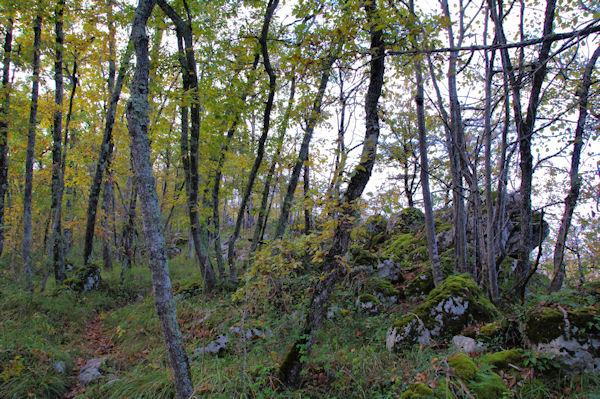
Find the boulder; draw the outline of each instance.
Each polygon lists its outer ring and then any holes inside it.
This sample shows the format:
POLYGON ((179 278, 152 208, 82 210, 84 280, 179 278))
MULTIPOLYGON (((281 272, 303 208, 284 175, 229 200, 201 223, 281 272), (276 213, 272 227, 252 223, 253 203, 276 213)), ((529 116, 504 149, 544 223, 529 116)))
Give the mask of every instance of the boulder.
POLYGON ((62 286, 57 289, 66 289, 78 292, 86 292, 97 289, 102 288, 101 267, 94 263, 87 265, 73 268, 71 276, 65 279, 62 286))
POLYGON ((600 307, 586 307, 575 309, 566 309, 558 305, 557 307, 544 307, 536 310, 529 314, 523 327, 525 341, 531 349, 548 355, 565 366, 565 370, 572 374, 585 371, 600 375, 600 307))
POLYGON ((377 314, 380 310, 381 306, 381 302, 378 298, 373 295, 369 294, 362 294, 357 298, 356 303, 356 307, 360 310, 370 314, 377 314))
POLYGON ((417 343, 422 344, 427 344, 433 339, 442 339, 449 338, 459 333, 466 327, 473 324, 490 321, 497 316, 498 312, 474 281, 466 274, 449 276, 441 285, 432 290, 423 303, 415 308, 409 313, 395 322, 387 332, 386 343, 387 348, 391 350, 400 350, 411 346, 417 343))
POLYGON ((378 263, 375 268, 375 273, 378 278, 385 280, 393 284, 399 284, 404 282, 404 277, 400 270, 400 267, 397 263, 390 259, 388 259, 378 263))

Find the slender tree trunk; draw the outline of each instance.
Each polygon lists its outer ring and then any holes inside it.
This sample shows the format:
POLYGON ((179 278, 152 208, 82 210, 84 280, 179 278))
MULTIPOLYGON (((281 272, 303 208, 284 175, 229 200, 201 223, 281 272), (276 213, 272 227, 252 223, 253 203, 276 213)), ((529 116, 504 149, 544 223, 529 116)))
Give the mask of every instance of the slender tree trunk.
MULTIPOLYGON (((494 302, 498 300, 499 294, 497 279, 496 259, 494 250, 495 244, 493 216, 492 181, 491 152, 492 132, 491 122, 492 104, 492 88, 493 70, 495 51, 491 51, 491 58, 486 50, 485 54, 486 72, 485 88, 484 123, 485 148, 484 161, 485 174, 486 216, 486 259, 488 287, 490 296, 494 302)), ((486 17, 484 40, 484 44, 487 44, 488 18, 487 12, 486 17)))
MULTIPOLYGON (((421 62, 418 58, 414 60, 416 84, 417 88, 415 99, 417 116, 418 135, 419 141, 420 171, 421 184, 425 215, 425 222, 427 241, 429 260, 431 265, 434 284, 437 286, 443 282, 444 277, 439 258, 437 244, 430 188, 429 185, 429 170, 427 153, 428 149, 425 120, 424 95, 424 89, 421 62)), ((414 15, 414 5, 413 0, 410 0, 410 11, 414 15)), ((415 46, 418 39, 414 36, 412 39, 415 46)))
MULTIPOLYGON (((70 124, 72 116, 73 104, 74 99, 78 83, 77 70, 78 68, 77 63, 77 59, 75 58, 73 66, 73 71, 70 77, 71 83, 71 92, 70 92, 68 108, 65 125, 63 142, 63 146, 61 166, 61 174, 63 181, 62 187, 63 192, 66 190, 67 194, 72 193, 70 189, 65 189, 65 182, 67 159, 67 150, 70 138, 69 134, 70 132, 70 124)), ((72 231, 69 229, 65 229, 62 233, 62 245, 63 257, 65 257, 71 245, 72 231)), ((72 202, 68 200, 65 209, 65 214, 70 215, 72 202)))
POLYGON ((192 94, 190 109, 191 129, 188 142, 187 106, 182 106, 182 110, 186 115, 186 122, 182 121, 182 134, 181 138, 182 160, 185 175, 188 213, 189 214, 191 233, 196 255, 198 259, 204 284, 207 291, 213 290, 216 284, 214 270, 208 253, 206 223, 201 225, 198 210, 199 177, 198 170, 198 154, 200 127, 200 110, 197 73, 195 56, 193 46, 192 28, 190 23, 186 23, 174 9, 164 0, 158 0, 157 3, 174 24, 176 28, 178 39, 179 55, 184 89, 192 94))
MULTIPOLYGON (((529 255, 531 251, 532 233, 532 217, 531 200, 533 169, 533 159, 531 151, 531 144, 542 88, 547 72, 547 63, 550 58, 550 53, 552 41, 549 37, 553 30, 553 25, 556 7, 556 0, 547 0, 544 19, 543 34, 544 39, 541 45, 534 70, 526 117, 523 118, 521 103, 521 88, 515 77, 507 48, 501 48, 501 55, 503 66, 508 75, 513 97, 513 107, 519 142, 521 180, 520 193, 521 198, 520 217, 520 233, 519 253, 515 277, 515 289, 520 298, 524 298, 530 270, 530 264, 529 255)), ((493 0, 487 0, 496 29, 496 40, 499 45, 505 44, 506 40, 502 25, 501 10, 493 0)))
POLYGON ((296 76, 294 72, 291 82, 290 93, 287 106, 280 128, 279 135, 277 139, 277 146, 264 185, 260 207, 251 246, 250 253, 255 252, 263 238, 263 236, 267 220, 267 209, 269 194, 271 190, 271 184, 276 168, 277 164, 280 160, 280 155, 285 135, 293 107, 296 84, 296 76))
MULTIPOLYGON (((103 268, 106 270, 112 270, 113 261, 112 260, 112 250, 110 241, 111 235, 111 231, 110 220, 114 210, 112 206, 114 198, 114 194, 112 180, 112 173, 108 168, 106 181, 104 183, 102 206, 103 213, 102 226, 103 233, 102 238, 103 268)), ((109 155, 110 158, 113 155, 109 155)), ((109 159, 108 163, 110 163, 109 159)))
POLYGON ((269 78, 269 92, 263 115, 263 126, 261 135, 258 142, 257 150, 257 154, 246 185, 242 198, 235 225, 233 234, 230 238, 228 246, 228 261, 230 273, 230 279, 237 282, 237 272, 235 262, 235 245, 240 233, 242 221, 244 217, 247 204, 252 191, 253 185, 264 155, 264 146, 267 138, 270 125, 270 121, 276 86, 276 76, 271 65, 268 51, 267 40, 270 23, 275 10, 278 4, 279 0, 269 0, 265 13, 261 34, 259 40, 265 70, 269 78))
POLYGON ((102 142, 96 165, 94 178, 91 185, 88 199, 87 216, 84 245, 84 263, 88 264, 92 261, 93 243, 98 204, 103 180, 104 172, 108 166, 109 160, 109 156, 113 151, 113 145, 112 134, 118 103, 122 89, 123 82, 125 78, 129 66, 129 62, 133 51, 133 42, 130 40, 122 60, 118 75, 112 91, 110 103, 106 117, 102 142))
POLYGON ((64 257, 62 239, 62 201, 64 185, 64 180, 62 174, 62 117, 63 95, 63 43, 64 39, 63 26, 64 0, 58 0, 56 7, 55 18, 55 35, 56 33, 54 76, 56 88, 55 91, 55 107, 53 125, 53 137, 52 158, 53 162, 52 179, 52 229, 49 252, 49 257, 52 261, 56 281, 61 282, 66 278, 64 267, 64 257))
POLYGON ((309 205, 310 199, 310 194, 309 192, 310 188, 309 181, 310 183, 309 175, 310 177, 309 170, 309 165, 305 161, 304 166, 303 178, 304 177, 303 183, 304 199, 304 234, 309 235, 312 228, 312 213, 310 203, 309 205))
POLYGON ((371 58, 369 84, 365 102, 365 124, 366 130, 364 144, 359 164, 355 168, 341 201, 339 215, 332 245, 326 255, 323 263, 325 275, 317 283, 308 309, 304 326, 301 336, 292 346, 280 368, 280 378, 287 386, 298 387, 302 381, 301 372, 316 340, 317 333, 323 322, 331 294, 336 283, 347 270, 340 259, 347 251, 349 244, 350 233, 353 223, 355 201, 360 197, 370 177, 375 160, 379 133, 378 103, 383 84, 385 48, 381 29, 375 21, 376 8, 374 2, 368 2, 364 5, 369 23, 371 58))
POLYGON ((2 102, 0 110, 0 256, 2 255, 4 244, 4 225, 5 199, 8 188, 8 172, 7 168, 9 120, 8 119, 10 103, 10 67, 12 46, 13 21, 12 16, 8 18, 8 23, 6 27, 6 31, 4 45, 3 70, 2 79, 2 102))
MULTIPOLYGON (((236 131, 238 125, 240 121, 242 112, 239 108, 235 112, 232 123, 229 127, 224 141, 221 145, 219 159, 214 173, 213 184, 211 192, 212 212, 214 232, 214 245, 219 273, 222 278, 225 274, 221 240, 221 229, 219 209, 219 196, 222 177, 222 172, 228 150, 232 139, 236 131)), ((260 57, 259 52, 256 52, 246 87, 240 97, 240 103, 245 104, 246 99, 254 85, 256 77, 254 73, 258 64, 260 57)), ((224 215, 225 217, 226 204, 225 202, 224 207, 224 215)))
POLYGON ((289 215, 302 168, 308 157, 309 146, 312 136, 320 115, 322 103, 331 72, 333 64, 337 58, 337 54, 331 53, 323 63, 323 71, 319 87, 312 110, 307 122, 307 126, 304 134, 298 157, 294 165, 283 204, 275 235, 276 239, 282 237, 287 227, 288 223, 289 215))
POLYGON ((131 267, 135 257, 134 248, 135 224, 137 197, 137 188, 135 183, 131 185, 130 192, 129 203, 127 207, 126 222, 122 234, 122 245, 123 251, 122 266, 120 278, 121 285, 123 284, 127 270, 131 267))
POLYGON ((32 196, 33 174, 33 167, 37 120, 40 66, 40 55, 41 29, 42 19, 40 13, 35 17, 33 29, 34 37, 33 72, 31 102, 28 129, 28 134, 26 158, 25 169, 25 182, 23 200, 23 225, 24 231, 22 247, 25 275, 26 288, 29 292, 33 290, 32 281, 32 261, 31 252, 32 230, 32 196))
POLYGON ((573 150, 571 162, 570 179, 570 188, 567 196, 565 199, 565 207, 555 246, 553 261, 554 270, 552 279, 548 289, 549 293, 557 291, 561 288, 565 277, 565 266, 563 261, 565 245, 573 214, 579 195, 581 183, 581 178, 579 174, 579 167, 581 152, 585 141, 584 132, 587 115, 588 99, 589 89, 591 85, 591 79, 594 66, 600 55, 600 46, 597 47, 585 68, 581 86, 578 90, 577 94, 579 98, 579 116, 573 143, 573 150))
POLYGON ((191 375, 187 356, 182 344, 182 335, 179 328, 168 268, 166 245, 163 233, 155 181, 150 160, 150 145, 148 135, 148 91, 149 69, 148 42, 145 26, 154 6, 154 0, 140 0, 136 9, 132 26, 132 34, 137 60, 135 73, 130 88, 130 101, 127 108, 128 126, 131 139, 131 148, 136 182, 139 192, 142 208, 144 231, 149 259, 149 264, 152 276, 155 305, 160 322, 170 364, 174 375, 176 395, 178 399, 189 399, 194 392, 191 380, 191 375))

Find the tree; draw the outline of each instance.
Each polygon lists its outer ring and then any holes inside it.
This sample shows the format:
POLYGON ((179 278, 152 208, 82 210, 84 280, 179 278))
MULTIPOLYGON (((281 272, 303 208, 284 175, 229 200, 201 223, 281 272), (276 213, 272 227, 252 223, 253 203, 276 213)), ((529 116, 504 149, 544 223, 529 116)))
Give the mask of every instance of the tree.
POLYGON ((155 5, 154 0, 140 0, 135 12, 132 27, 132 38, 137 60, 135 72, 130 88, 130 99, 127 109, 128 126, 131 139, 131 151, 136 183, 141 201, 145 237, 152 277, 155 306, 160 321, 171 368, 174 374, 176 395, 180 399, 188 399, 193 395, 193 389, 187 356, 182 345, 182 338, 177 319, 176 309, 169 275, 165 240, 163 233, 155 181, 150 160, 150 148, 148 136, 148 82, 149 70, 148 39, 145 28, 148 19, 155 5))

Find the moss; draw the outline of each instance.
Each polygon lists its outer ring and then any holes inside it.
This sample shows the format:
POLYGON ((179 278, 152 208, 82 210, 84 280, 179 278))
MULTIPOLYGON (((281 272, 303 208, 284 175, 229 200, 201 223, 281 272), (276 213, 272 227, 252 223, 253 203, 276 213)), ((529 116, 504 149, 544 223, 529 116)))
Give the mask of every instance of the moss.
POLYGON ((401 399, 431 398, 434 394, 433 390, 423 383, 415 383, 410 385, 408 389, 401 395, 401 399))
POLYGON ((563 334, 565 326, 564 314, 560 310, 551 308, 542 308, 529 316, 526 322, 525 333, 530 342, 534 344, 543 343, 548 343, 563 334))
POLYGON ((496 373, 479 369, 473 360, 466 354, 461 353, 448 358, 448 365, 456 371, 456 375, 467 384, 470 390, 474 393, 476 398, 489 399, 502 398, 509 393, 502 378, 496 373))
POLYGON ((416 208, 412 207, 408 207, 399 212, 398 214, 394 215, 391 221, 391 234, 399 234, 415 233, 420 227, 424 225, 425 219, 424 215, 422 211, 416 208))
POLYGON ((480 361, 484 364, 488 364, 497 368, 502 369, 506 369, 510 363, 518 366, 521 362, 522 357, 523 353, 521 349, 509 349, 511 350, 506 350, 488 354, 482 356, 480 361))
POLYGON ((421 255, 425 254, 423 260, 427 259, 427 243, 424 235, 418 235, 407 233, 403 234, 400 234, 393 237, 386 243, 382 249, 383 255, 394 260, 394 261, 399 263, 412 262, 409 255, 414 252, 413 256, 417 254, 421 255))
POLYGON ((594 307, 582 307, 584 308, 575 309, 567 311, 568 317, 572 327, 574 326, 581 330, 583 329, 589 332, 592 332, 596 334, 600 334, 600 328, 598 325, 600 322, 599 309, 594 307))
POLYGON ((434 390, 434 398, 439 399, 454 399, 455 397, 450 388, 448 380, 445 378, 441 378, 437 383, 434 390))
POLYGON ((469 388, 475 393, 475 397, 479 399, 499 399, 510 396, 510 392, 507 388, 502 378, 498 374, 491 372, 483 373, 481 372, 476 374, 476 379, 469 384, 469 388))
POLYGON ((394 288, 394 286, 388 281, 377 277, 373 277, 368 283, 368 287, 369 291, 376 293, 382 294, 384 296, 393 296, 398 295, 398 290, 394 288))
POLYGON ((470 380, 474 379, 478 369, 474 361, 467 355, 463 353, 460 353, 453 356, 448 359, 448 365, 453 368, 456 372, 457 376, 465 380, 470 380))
POLYGON ((352 256, 353 263, 354 265, 369 266, 373 266, 377 264, 379 260, 379 258, 376 253, 370 251, 362 248, 358 245, 355 244, 350 247, 350 252, 352 256))
POLYGON ((368 303, 370 302, 374 304, 375 305, 380 303, 380 301, 378 298, 371 294, 363 294, 359 296, 358 299, 360 303, 368 303))
POLYGON ((428 248, 425 246, 421 246, 416 248, 409 252, 406 256, 406 260, 410 262, 422 262, 427 260, 428 258, 428 248))
POLYGON ((451 222, 448 222, 443 220, 439 218, 434 219, 435 227, 435 231, 437 235, 441 232, 447 231, 452 229, 453 225, 451 222))
POLYGON ((434 288, 433 278, 431 268, 427 268, 416 276, 406 284, 403 290, 403 294, 408 297, 416 297, 431 292, 434 288))
POLYGON ((173 293, 176 295, 181 295, 185 297, 193 297, 200 294, 202 290, 202 282, 200 281, 192 281, 184 284, 173 293))

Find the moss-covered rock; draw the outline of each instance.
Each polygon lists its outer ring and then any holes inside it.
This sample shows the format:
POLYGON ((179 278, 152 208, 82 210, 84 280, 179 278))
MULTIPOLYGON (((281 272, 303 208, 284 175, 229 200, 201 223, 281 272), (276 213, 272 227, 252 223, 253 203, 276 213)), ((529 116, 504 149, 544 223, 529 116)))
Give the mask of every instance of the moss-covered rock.
POLYGON ((473 331, 472 337, 493 347, 513 347, 522 346, 523 342, 519 321, 512 319, 503 318, 484 325, 473 331))
POLYGON ((369 266, 373 267, 379 262, 379 258, 377 253, 363 248, 356 244, 353 244, 349 249, 351 256, 353 265, 358 266, 369 266))
POLYGON ((523 351, 520 349, 511 349, 483 355, 480 359, 481 363, 490 365, 495 367, 499 369, 504 369, 508 368, 508 365, 511 364, 518 366, 522 363, 523 351))
POLYGON ((97 264, 93 263, 88 265, 73 268, 69 277, 64 280, 61 286, 57 287, 56 292, 59 292, 65 290, 70 290, 78 292, 86 292, 97 289, 102 288, 103 284, 101 276, 101 268, 97 264))
POLYGON ((196 296, 202 293, 202 288, 203 286, 201 281, 189 281, 189 282, 182 284, 179 288, 175 290, 174 295, 179 298, 188 298, 196 296))
POLYGON ((528 315, 523 329, 527 344, 533 349, 542 353, 551 355, 553 359, 563 364, 568 372, 573 373, 584 371, 600 374, 600 307, 585 307, 573 309, 566 309, 558 305, 557 308, 545 307, 535 310, 528 315))
POLYGON ((419 297, 427 294, 432 291, 435 287, 431 268, 427 266, 427 268, 415 276, 412 280, 408 281, 404 287, 402 292, 404 296, 411 298, 412 297, 419 297))
POLYGON ((385 258, 389 258, 396 262, 401 264, 408 268, 416 263, 422 262, 427 259, 427 243, 425 235, 422 233, 417 234, 411 233, 406 233, 393 236, 382 246, 382 253, 385 258))
POLYGON ((449 338, 457 334, 467 326, 476 323, 486 322, 498 316, 498 312, 476 284, 467 274, 449 276, 442 284, 430 292, 424 303, 414 308, 412 312, 396 321, 387 332, 386 345, 390 350, 397 350, 408 347, 416 343, 426 344, 433 338, 449 338))
POLYGON ((381 306, 381 300, 375 296, 371 294, 361 294, 356 301, 356 305, 359 310, 364 311, 368 313, 374 314, 378 313, 381 306))
POLYGON ((391 217, 387 226, 387 232, 391 235, 414 233, 425 224, 425 217, 422 211, 413 207, 408 207, 391 217))
POLYGON ((366 221, 356 229, 353 235, 355 242, 363 248, 369 250, 374 249, 388 239, 388 235, 386 231, 388 223, 387 217, 379 214, 368 217, 366 221))

